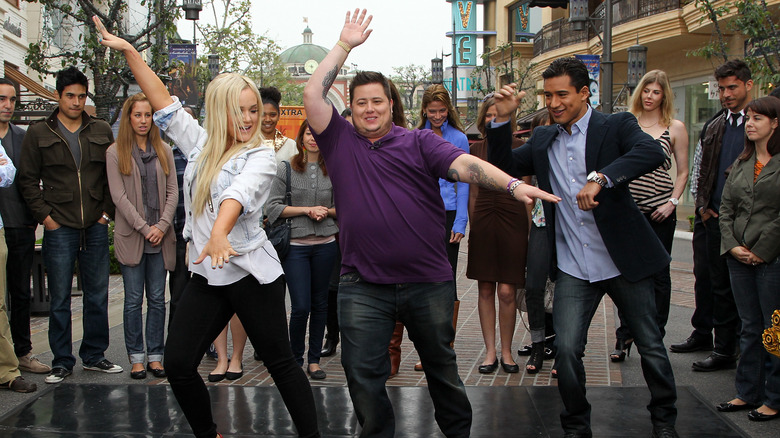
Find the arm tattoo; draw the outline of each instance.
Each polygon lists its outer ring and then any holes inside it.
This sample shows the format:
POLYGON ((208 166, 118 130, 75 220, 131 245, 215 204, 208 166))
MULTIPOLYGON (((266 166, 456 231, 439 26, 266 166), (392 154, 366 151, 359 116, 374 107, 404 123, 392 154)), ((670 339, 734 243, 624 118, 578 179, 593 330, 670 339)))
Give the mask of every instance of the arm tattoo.
POLYGON ((481 187, 493 190, 500 191, 505 190, 495 179, 488 176, 479 162, 468 163, 467 167, 468 173, 471 181, 478 184, 481 187))
POLYGON ((450 169, 449 169, 447 174, 448 178, 449 179, 453 181, 460 182, 460 176, 457 170, 452 168, 450 169))
POLYGON ((323 80, 322 85, 323 87, 322 98, 327 101, 327 95, 329 90, 333 84, 337 76, 339 70, 339 66, 337 64, 333 69, 326 74, 323 80))

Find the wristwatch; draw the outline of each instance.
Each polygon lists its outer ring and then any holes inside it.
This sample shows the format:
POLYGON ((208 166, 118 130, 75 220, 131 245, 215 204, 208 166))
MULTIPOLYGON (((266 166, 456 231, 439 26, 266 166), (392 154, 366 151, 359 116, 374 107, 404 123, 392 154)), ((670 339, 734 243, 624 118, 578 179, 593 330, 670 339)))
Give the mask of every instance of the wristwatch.
POLYGON ((676 198, 673 197, 669 198, 668 202, 670 202, 674 205, 672 206, 678 206, 679 202, 680 201, 676 198))
POLYGON ((600 177, 598 173, 596 171, 592 171, 587 177, 587 181, 590 182, 594 182, 598 184, 603 188, 607 188, 607 182, 604 178, 600 177))

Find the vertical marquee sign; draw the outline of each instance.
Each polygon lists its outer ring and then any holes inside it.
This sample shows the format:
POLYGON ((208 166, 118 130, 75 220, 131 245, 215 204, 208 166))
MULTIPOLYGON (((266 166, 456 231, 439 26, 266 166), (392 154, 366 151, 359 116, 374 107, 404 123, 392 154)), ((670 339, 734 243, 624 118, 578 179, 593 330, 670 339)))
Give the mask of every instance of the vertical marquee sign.
POLYGON ((455 45, 456 64, 459 66, 476 66, 477 62, 477 37, 476 30, 477 12, 476 1, 471 0, 469 1, 452 1, 452 13, 455 35, 452 36, 457 39, 455 45))

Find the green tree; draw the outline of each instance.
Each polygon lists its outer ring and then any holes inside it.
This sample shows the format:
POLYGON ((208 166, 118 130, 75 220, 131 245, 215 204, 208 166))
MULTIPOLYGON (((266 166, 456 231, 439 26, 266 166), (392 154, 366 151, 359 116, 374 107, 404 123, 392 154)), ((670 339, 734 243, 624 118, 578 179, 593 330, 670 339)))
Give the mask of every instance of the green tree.
POLYGON ((142 0, 131 3, 126 0, 24 0, 30 3, 39 3, 42 7, 43 23, 41 40, 30 44, 25 60, 30 67, 41 75, 50 75, 70 64, 85 69, 85 74, 93 76, 89 96, 95 103, 98 116, 113 124, 118 117, 121 104, 127 96, 127 90, 133 79, 123 54, 114 52, 109 53, 107 48, 98 43, 91 17, 95 14, 102 19, 108 31, 121 36, 134 45, 140 52, 147 51, 149 63, 153 70, 164 74, 168 65, 166 40, 175 34, 175 22, 180 11, 176 0, 142 0))
POLYGON ((408 122, 413 126, 419 121, 419 112, 420 104, 419 99, 415 102, 415 98, 418 88, 430 83, 431 79, 431 75, 430 68, 421 65, 409 64, 409 65, 398 67, 393 67, 394 74, 390 78, 397 87, 403 101, 404 107, 408 122))
POLYGON ((772 84, 780 84, 780 55, 777 51, 780 47, 780 30, 775 23, 776 17, 770 12, 765 0, 740 0, 718 4, 714 1, 706 0, 695 0, 696 7, 702 12, 701 22, 710 21, 713 26, 711 41, 700 49, 690 51, 689 55, 705 57, 707 59, 719 59, 721 63, 729 60, 729 49, 727 41, 724 35, 724 29, 740 33, 746 37, 745 54, 744 59, 751 69, 754 81, 766 89, 772 84))
MULTIPOLYGON (((201 43, 205 46, 205 53, 220 55, 220 70, 239 73, 247 76, 254 80, 259 87, 274 86, 281 90, 284 105, 302 105, 303 85, 295 84, 279 57, 281 50, 280 46, 265 35, 259 35, 254 32, 251 26, 252 21, 250 0, 212 0, 204 4, 204 10, 210 10, 213 16, 212 25, 201 21, 196 25, 203 36, 201 43)), ((201 64, 206 66, 206 57, 201 57, 201 64)))
POLYGON ((472 71, 471 75, 475 89, 475 94, 485 96, 495 91, 497 86, 516 82, 518 90, 526 91, 527 95, 523 100, 518 110, 518 115, 523 115, 531 113, 537 109, 536 90, 535 85, 530 74, 535 65, 527 59, 522 58, 520 52, 514 50, 512 42, 508 42, 493 49, 486 47, 482 56, 483 63, 472 71), (501 54, 501 59, 491 66, 491 55, 497 51, 501 54))

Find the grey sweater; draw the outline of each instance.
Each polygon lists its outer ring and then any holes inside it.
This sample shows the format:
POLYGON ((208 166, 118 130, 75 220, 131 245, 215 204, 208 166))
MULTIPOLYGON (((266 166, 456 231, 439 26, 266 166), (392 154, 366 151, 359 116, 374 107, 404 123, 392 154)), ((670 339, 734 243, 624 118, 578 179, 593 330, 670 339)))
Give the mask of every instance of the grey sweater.
MULTIPOLYGON (((324 175, 318 164, 307 163, 304 172, 298 172, 291 168, 291 196, 292 206, 324 206, 328 208, 334 207, 332 186, 329 177, 324 175)), ((338 231, 338 227, 334 218, 329 217, 320 222, 314 221, 305 215, 292 217, 291 238, 300 238, 312 235, 323 237, 335 235, 338 231)), ((272 183, 270 196, 266 204, 268 220, 272 223, 279 219, 282 212, 287 205, 285 203, 287 166, 280 162, 277 169, 277 174, 272 183)))

